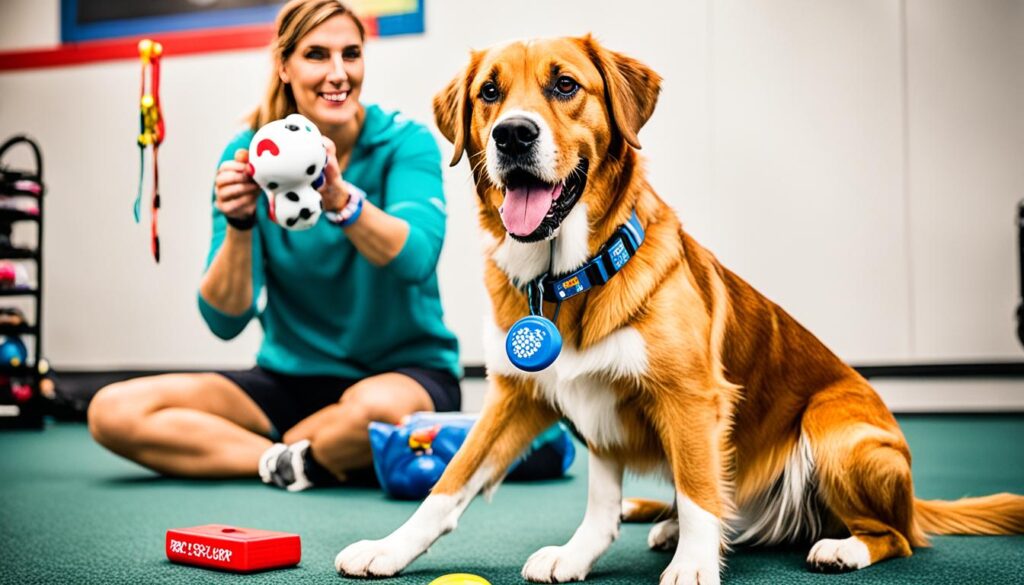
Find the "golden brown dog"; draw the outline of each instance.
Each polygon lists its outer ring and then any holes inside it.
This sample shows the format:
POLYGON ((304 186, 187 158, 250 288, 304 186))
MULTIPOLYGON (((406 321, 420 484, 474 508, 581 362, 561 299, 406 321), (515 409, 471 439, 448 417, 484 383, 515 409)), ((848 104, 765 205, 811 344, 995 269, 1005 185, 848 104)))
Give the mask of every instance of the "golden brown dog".
MULTIPOLYGON (((1024 497, 1006 494, 948 502, 928 502, 914 499, 908 446, 894 419, 867 382, 785 312, 727 269, 682 230, 680 221, 647 183, 637 152, 637 134, 655 108, 661 79, 651 69, 586 37, 520 42, 472 53, 469 65, 433 100, 438 127, 455 146, 454 165, 465 151, 472 163, 482 228, 492 242, 486 262, 486 284, 492 301, 494 328, 488 340, 489 393, 481 418, 431 494, 407 523, 383 540, 354 543, 336 556, 337 571, 352 576, 392 576, 450 530, 479 490, 495 487, 535 435, 563 416, 573 421, 589 447, 589 495, 584 521, 566 545, 541 549, 527 560, 521 574, 531 582, 581 581, 619 533, 620 512, 642 516, 645 511, 621 502, 623 470, 664 473, 674 484, 677 499, 672 517, 651 528, 650 546, 676 549, 661 584, 718 583, 722 544, 813 542, 807 561, 810 568, 829 572, 858 569, 927 544, 925 533, 1006 534, 1024 531, 1024 497), (635 254, 609 282, 563 302, 556 322, 565 340, 562 353, 550 368, 531 374, 513 367, 503 350, 505 332, 530 310, 522 287, 542 273, 567 274, 588 262, 634 210, 647 235, 635 254)), ((552 316, 554 304, 544 302, 544 314, 552 316)))

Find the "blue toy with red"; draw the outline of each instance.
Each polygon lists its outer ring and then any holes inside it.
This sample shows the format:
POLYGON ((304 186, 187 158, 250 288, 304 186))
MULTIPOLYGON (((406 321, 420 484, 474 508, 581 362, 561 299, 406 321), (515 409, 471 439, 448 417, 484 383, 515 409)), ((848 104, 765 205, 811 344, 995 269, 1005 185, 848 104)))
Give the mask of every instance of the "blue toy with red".
MULTIPOLYGON (((423 412, 412 415, 404 424, 397 426, 376 422, 371 423, 369 431, 376 475, 385 492, 392 497, 402 499, 421 499, 427 496, 463 442, 478 417, 472 414, 423 412)), ((566 427, 559 422, 536 438, 526 453, 511 466, 507 480, 530 480, 551 479, 564 476, 575 457, 575 448, 571 436, 566 427)))

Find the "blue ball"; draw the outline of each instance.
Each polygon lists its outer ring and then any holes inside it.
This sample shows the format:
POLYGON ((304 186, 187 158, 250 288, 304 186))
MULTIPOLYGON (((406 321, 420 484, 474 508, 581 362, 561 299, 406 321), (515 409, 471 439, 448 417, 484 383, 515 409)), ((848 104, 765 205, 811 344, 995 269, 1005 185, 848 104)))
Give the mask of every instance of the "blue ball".
POLYGON ((0 363, 12 366, 21 366, 26 362, 28 355, 27 348, 20 338, 16 337, 7 337, 0 345, 0 363))

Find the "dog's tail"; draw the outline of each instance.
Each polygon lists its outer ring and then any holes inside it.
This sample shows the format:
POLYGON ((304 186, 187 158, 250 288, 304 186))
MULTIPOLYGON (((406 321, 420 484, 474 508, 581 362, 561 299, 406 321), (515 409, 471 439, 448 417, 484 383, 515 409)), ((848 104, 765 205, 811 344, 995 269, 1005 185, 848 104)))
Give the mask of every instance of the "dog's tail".
POLYGON ((672 515, 674 506, 672 504, 655 500, 640 498, 624 498, 622 504, 621 521, 629 523, 649 523, 669 518, 672 515))
POLYGON ((1007 493, 1002 493, 988 496, 962 499, 954 501, 926 500, 916 499, 914 508, 916 524, 926 533, 941 535, 949 534, 972 535, 999 535, 1024 534, 1024 496, 1007 493))

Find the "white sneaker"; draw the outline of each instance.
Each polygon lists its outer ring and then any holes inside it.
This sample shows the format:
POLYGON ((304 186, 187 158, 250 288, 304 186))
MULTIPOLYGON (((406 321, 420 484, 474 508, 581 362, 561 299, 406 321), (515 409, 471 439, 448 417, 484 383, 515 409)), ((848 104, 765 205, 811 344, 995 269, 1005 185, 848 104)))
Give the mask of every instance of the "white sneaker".
POLYGON ((291 492, 302 491, 314 486, 306 475, 304 467, 304 457, 310 446, 310 441, 306 439, 288 446, 278 443, 267 449, 261 457, 259 465, 260 476, 264 483, 283 488, 291 492))
POLYGON ((280 443, 276 443, 263 452, 259 460, 258 467, 259 475, 263 483, 270 484, 275 483, 273 477, 276 467, 277 460, 280 454, 287 450, 287 445, 280 443))

